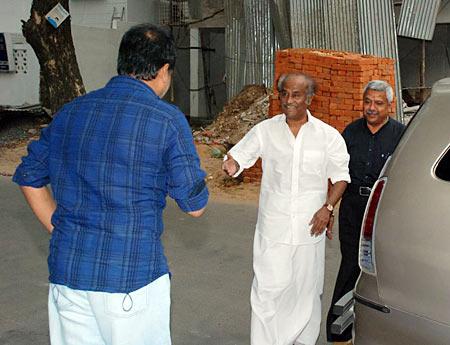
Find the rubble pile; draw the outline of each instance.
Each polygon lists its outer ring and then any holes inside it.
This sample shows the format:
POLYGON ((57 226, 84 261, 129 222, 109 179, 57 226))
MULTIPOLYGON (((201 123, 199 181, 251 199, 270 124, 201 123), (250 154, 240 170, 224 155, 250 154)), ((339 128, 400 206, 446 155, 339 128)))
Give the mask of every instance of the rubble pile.
POLYGON ((194 132, 194 136, 197 142, 209 144, 219 144, 231 146, 237 143, 253 126, 266 118, 268 114, 269 100, 271 92, 262 85, 247 85, 241 92, 229 101, 222 112, 217 117, 213 123, 204 130, 194 132))

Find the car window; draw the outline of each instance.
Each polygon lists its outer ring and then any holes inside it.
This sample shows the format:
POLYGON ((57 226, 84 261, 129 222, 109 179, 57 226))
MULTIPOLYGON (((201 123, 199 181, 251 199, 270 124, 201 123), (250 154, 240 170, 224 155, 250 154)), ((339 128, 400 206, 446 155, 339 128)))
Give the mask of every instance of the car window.
POLYGON ((450 146, 449 146, 444 154, 438 162, 435 169, 435 176, 443 180, 448 181, 450 182, 450 146))

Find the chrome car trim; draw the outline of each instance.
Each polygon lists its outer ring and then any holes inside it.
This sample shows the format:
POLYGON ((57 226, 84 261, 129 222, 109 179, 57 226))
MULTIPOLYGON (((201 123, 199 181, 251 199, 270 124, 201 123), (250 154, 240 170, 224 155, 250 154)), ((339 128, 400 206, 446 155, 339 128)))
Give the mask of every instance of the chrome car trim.
POLYGON ((364 305, 371 308, 384 313, 390 313, 390 309, 387 307, 383 305, 376 303, 375 303, 355 294, 354 293, 354 297, 355 301, 364 305))

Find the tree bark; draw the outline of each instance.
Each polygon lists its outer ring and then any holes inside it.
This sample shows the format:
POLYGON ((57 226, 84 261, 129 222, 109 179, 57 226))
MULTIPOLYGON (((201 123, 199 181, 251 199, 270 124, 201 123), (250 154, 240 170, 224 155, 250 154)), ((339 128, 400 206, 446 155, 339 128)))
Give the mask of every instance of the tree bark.
POLYGON ((44 109, 50 116, 54 116, 60 107, 76 97, 85 93, 85 89, 79 69, 75 53, 71 31, 71 21, 69 16, 58 28, 55 28, 46 20, 45 15, 59 2, 69 12, 69 0, 33 0, 31 8, 30 18, 26 22, 22 21, 22 31, 26 40, 32 47, 38 59, 40 66, 40 101, 44 109))

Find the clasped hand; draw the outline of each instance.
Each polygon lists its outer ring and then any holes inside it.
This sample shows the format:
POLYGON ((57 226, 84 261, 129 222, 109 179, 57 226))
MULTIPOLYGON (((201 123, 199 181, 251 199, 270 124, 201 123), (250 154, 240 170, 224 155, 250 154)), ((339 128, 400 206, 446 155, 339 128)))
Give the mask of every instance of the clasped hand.
POLYGON ((308 225, 312 225, 311 230, 311 235, 316 236, 320 236, 326 229, 326 236, 330 239, 332 239, 332 230, 334 222, 334 215, 328 210, 324 207, 321 207, 313 216, 313 217, 308 225))

